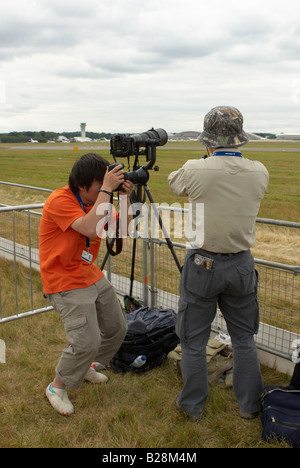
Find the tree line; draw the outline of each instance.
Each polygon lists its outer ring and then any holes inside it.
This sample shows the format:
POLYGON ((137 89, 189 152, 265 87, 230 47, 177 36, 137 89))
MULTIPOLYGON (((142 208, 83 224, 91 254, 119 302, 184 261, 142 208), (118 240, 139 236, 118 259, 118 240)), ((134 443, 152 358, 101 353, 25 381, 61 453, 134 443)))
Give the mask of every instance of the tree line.
MULTIPOLYGON (((14 131, 9 133, 0 133, 0 142, 5 143, 24 143, 29 142, 34 139, 40 143, 46 143, 49 141, 56 141, 59 136, 64 136, 70 140, 75 137, 81 136, 81 132, 67 132, 61 133, 46 131, 26 131, 18 132, 14 131)), ((86 132, 86 137, 93 139, 110 139, 113 134, 109 133, 99 132, 86 132)))
MULTIPOLYGON (((40 143, 46 143, 49 141, 56 141, 60 136, 64 136, 71 140, 75 137, 81 136, 81 131, 69 132, 65 132, 61 133, 46 131, 25 131, 19 132, 15 131, 8 133, 0 133, 0 142, 5 143, 23 143, 30 142, 31 139, 39 142, 40 143)), ((91 132, 87 131, 85 136, 94 140, 101 140, 105 139, 109 140, 114 134, 113 133, 97 132, 91 132)), ((277 134, 269 133, 260 133, 256 132, 257 135, 270 139, 275 139, 277 134)))

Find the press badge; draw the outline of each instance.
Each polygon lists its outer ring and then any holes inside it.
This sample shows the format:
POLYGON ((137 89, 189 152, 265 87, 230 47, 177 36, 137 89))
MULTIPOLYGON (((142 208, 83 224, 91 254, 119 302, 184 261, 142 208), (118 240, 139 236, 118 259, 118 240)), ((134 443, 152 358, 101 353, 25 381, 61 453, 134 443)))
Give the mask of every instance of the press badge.
POLYGON ((93 255, 87 251, 85 250, 82 251, 81 259, 85 261, 90 264, 92 263, 93 255))

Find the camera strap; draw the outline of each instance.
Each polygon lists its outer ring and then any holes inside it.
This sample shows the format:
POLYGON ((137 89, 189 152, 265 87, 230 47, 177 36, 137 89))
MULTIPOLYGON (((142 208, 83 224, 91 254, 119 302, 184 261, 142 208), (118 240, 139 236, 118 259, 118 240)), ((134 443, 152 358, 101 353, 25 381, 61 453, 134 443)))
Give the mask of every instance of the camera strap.
MULTIPOLYGON (((116 237, 112 239, 111 244, 108 240, 108 238, 106 235, 106 240, 107 248, 110 254, 110 255, 114 256, 119 254, 122 250, 123 245, 122 238, 119 237, 119 216, 117 216, 116 223, 116 237), (116 246, 117 246, 116 251, 113 251, 112 248, 115 238, 117 239, 116 246)), ((105 225, 104 228, 105 231, 108 231, 111 215, 111 210, 107 215, 107 220, 105 225)), ((86 211, 84 207, 84 205, 80 196, 77 192, 76 196, 80 205, 85 213, 86 213, 86 211)), ((86 244, 87 254, 89 251, 90 245, 90 241, 89 237, 86 237, 86 244)), ((111 196, 110 204, 110 208, 112 206, 113 202, 113 196, 111 196)))
MULTIPOLYGON (((111 256, 115 256, 121 253, 123 245, 123 241, 121 236, 120 238, 119 217, 117 213, 116 222, 116 234, 111 240, 111 241, 108 240, 108 236, 106 236, 106 241, 107 249, 109 253, 111 256), (113 247, 115 241, 116 239, 116 249, 114 252, 113 247)), ((113 208, 110 208, 110 212, 107 216, 107 221, 104 227, 104 230, 108 232, 110 222, 111 214, 111 209, 113 208)), ((113 196, 111 196, 110 205, 110 207, 112 207, 113 201, 113 196)), ((119 193, 118 195, 118 203, 119 201, 119 193)))

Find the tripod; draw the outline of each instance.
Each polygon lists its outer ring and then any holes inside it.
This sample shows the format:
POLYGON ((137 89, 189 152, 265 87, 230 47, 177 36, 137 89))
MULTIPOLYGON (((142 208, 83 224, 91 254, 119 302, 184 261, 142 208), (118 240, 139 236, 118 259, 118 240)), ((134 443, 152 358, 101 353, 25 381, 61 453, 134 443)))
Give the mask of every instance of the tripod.
MULTIPOLYGON (((174 246, 168 234, 158 210, 148 185, 146 183, 144 186, 145 192, 151 204, 153 211, 161 229, 166 240, 167 245, 171 252, 174 260, 180 273, 181 270, 181 266, 175 251, 174 246)), ((134 274, 136 253, 136 245, 137 240, 136 235, 133 239, 132 254, 131 268, 130 281, 130 289, 129 296, 132 296, 132 291, 134 278, 134 274)), ((114 237, 109 243, 107 251, 100 268, 103 270, 113 247, 115 241, 114 237)), ((138 184, 137 189, 137 195, 136 202, 141 202, 141 190, 142 186, 138 184)))
MULTIPOLYGON (((180 273, 181 271, 181 266, 177 256, 175 252, 173 244, 168 234, 158 210, 148 185, 147 183, 142 185, 137 183, 137 189, 136 202, 142 202, 142 188, 144 186, 145 194, 148 198, 150 202, 157 220, 161 229, 166 240, 167 245, 171 252, 174 260, 180 273)), ((156 159, 156 142, 149 141, 146 149, 147 155, 147 160, 150 159, 150 163, 143 169, 147 170, 153 167, 156 159), (149 153, 151 156, 149 158, 149 153)), ((132 291, 134 278, 134 274, 136 251, 136 244, 137 240, 135 235, 133 240, 132 255, 131 269, 130 282, 130 291, 129 296, 132 296, 132 291)), ((102 271, 111 252, 115 239, 114 237, 108 244, 108 249, 101 265, 101 269, 102 271)), ((138 161, 137 154, 136 156, 134 170, 138 169, 140 166, 137 165, 138 161)))

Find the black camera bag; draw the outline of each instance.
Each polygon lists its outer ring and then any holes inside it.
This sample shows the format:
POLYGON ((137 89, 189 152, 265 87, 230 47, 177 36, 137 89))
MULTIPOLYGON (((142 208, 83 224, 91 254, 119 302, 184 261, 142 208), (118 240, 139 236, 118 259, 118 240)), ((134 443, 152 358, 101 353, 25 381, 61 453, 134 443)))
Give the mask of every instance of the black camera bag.
POLYGON ((161 365, 167 357, 168 353, 174 349, 180 341, 175 332, 176 314, 172 309, 149 309, 146 307, 142 307, 126 315, 128 327, 128 331, 120 348, 111 361, 110 366, 113 371, 124 373, 130 371, 138 373, 142 373, 156 367, 161 365), (146 363, 140 367, 136 368, 132 366, 133 361, 140 355, 146 355, 146 363))

